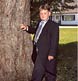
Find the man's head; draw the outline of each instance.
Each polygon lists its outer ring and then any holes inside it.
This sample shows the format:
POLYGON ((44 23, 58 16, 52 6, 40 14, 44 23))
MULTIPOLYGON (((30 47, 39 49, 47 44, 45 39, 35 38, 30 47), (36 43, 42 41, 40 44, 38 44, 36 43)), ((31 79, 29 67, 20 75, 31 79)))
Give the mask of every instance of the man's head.
POLYGON ((39 9, 39 12, 41 13, 39 13, 41 21, 42 20, 47 20, 51 14, 50 7, 48 4, 43 4, 45 5, 41 5, 39 9))

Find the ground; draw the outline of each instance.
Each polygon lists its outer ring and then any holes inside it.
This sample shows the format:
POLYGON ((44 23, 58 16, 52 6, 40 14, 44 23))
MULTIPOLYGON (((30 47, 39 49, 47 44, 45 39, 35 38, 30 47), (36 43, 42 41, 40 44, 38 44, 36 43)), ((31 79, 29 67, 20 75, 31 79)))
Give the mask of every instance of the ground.
POLYGON ((77 35, 78 34, 77 31, 78 29, 76 28, 60 28, 60 35, 59 36, 60 38, 59 45, 60 43, 59 48, 58 60, 57 73, 57 81, 77 81, 77 63, 76 65, 77 61, 77 42, 78 44, 77 35))

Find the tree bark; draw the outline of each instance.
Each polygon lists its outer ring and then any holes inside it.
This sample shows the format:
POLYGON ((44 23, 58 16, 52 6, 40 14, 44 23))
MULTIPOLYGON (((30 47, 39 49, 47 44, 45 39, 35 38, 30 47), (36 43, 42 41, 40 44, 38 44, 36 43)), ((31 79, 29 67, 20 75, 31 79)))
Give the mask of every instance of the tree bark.
POLYGON ((33 66, 31 59, 32 45, 31 39, 29 34, 25 32, 20 29, 20 24, 28 24, 29 26, 30 18, 30 0, 0 0, 0 81, 30 81, 31 74, 33 66))

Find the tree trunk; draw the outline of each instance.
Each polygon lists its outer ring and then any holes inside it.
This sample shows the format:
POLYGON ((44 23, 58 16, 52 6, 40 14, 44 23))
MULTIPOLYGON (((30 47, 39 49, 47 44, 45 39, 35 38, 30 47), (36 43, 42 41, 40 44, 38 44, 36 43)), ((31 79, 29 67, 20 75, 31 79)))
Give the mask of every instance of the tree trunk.
POLYGON ((28 24, 29 26, 30 18, 30 0, 0 0, 0 81, 29 81, 30 79, 33 65, 31 60, 32 44, 31 39, 29 34, 24 31, 23 32, 20 28, 20 24, 28 24))

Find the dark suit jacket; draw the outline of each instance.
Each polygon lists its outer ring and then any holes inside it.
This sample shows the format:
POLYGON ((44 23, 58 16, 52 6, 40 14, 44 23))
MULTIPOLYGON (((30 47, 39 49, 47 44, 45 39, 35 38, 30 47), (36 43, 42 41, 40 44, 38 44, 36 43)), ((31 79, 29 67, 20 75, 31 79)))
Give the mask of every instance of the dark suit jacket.
MULTIPOLYGON (((32 44, 34 45, 33 50, 32 59, 34 62, 36 58, 36 54, 39 55, 40 59, 42 60, 46 60, 48 55, 50 55, 56 57, 58 47, 59 39, 59 28, 58 24, 52 21, 53 20, 48 20, 46 24, 45 23, 45 27, 44 27, 40 36, 36 45, 32 44), (37 53, 36 51, 36 46, 38 49, 37 53)), ((29 27, 28 33, 29 32, 30 33, 36 33, 36 31, 38 27, 39 23, 38 23, 36 28, 29 27)))

